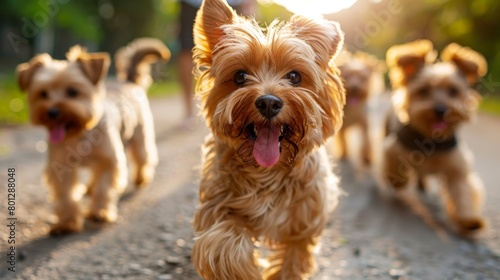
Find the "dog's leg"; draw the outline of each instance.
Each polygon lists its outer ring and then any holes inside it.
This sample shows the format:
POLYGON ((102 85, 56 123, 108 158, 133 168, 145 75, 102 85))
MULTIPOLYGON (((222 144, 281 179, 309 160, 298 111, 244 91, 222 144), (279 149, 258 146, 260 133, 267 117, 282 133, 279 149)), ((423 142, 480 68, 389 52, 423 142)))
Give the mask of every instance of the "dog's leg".
POLYGON ((313 252, 317 244, 310 237, 309 239, 299 240, 282 244, 281 243, 282 248, 273 251, 269 257, 270 267, 264 271, 264 279, 269 280, 296 280, 307 279, 316 269, 316 261, 315 263, 313 252))
POLYGON ((261 278, 254 256, 254 246, 251 235, 241 224, 234 220, 226 220, 213 224, 208 228, 202 229, 196 228, 197 215, 195 213, 195 228, 197 231, 195 235, 195 241, 192 253, 192 261, 197 271, 204 279, 211 280, 231 279, 246 280, 257 280, 261 278))
POLYGON ((393 144, 392 146, 386 147, 383 155, 382 172, 383 179, 385 184, 395 188, 396 189, 400 189, 406 186, 408 183, 411 173, 414 172, 413 167, 409 163, 409 161, 404 161, 404 155, 400 153, 400 149, 396 149, 393 144))
POLYGON ((485 227, 485 221, 482 215, 482 211, 484 200, 484 188, 480 179, 473 173, 461 175, 460 172, 454 172, 454 174, 447 174, 446 179, 446 187, 443 191, 446 204, 446 208, 448 215, 452 221, 454 221, 460 231, 465 234, 477 232, 479 230, 485 227))
POLYGON ((109 162, 110 166, 106 167, 99 165, 100 167, 93 168, 93 170, 99 178, 91 194, 91 203, 88 215, 89 218, 96 221, 105 222, 114 222, 117 218, 117 206, 120 194, 123 192, 126 187, 126 169, 127 167, 120 163, 113 163, 109 162))
POLYGON ((339 158, 342 160, 346 160, 347 158, 347 152, 346 133, 346 129, 347 128, 343 127, 338 131, 337 138, 337 145, 339 158))
POLYGON ((370 166, 372 162, 372 156, 371 143, 369 137, 369 132, 368 125, 366 117, 360 122, 360 126, 362 135, 362 145, 361 156, 362 161, 365 165, 366 166, 370 166))
POLYGON ((80 185, 77 180, 77 172, 76 168, 68 166, 59 166, 57 161, 50 160, 51 164, 46 168, 45 175, 46 182, 50 186, 55 204, 55 213, 59 221, 51 228, 50 234, 58 234, 76 232, 80 231, 83 227, 83 217, 80 209, 79 202, 81 195, 79 192, 80 185))
POLYGON ((419 175, 417 179, 417 188, 420 192, 424 193, 426 192, 428 188, 425 176, 419 175))
POLYGON ((99 178, 97 177, 95 173, 92 173, 91 176, 90 180, 87 186, 87 189, 85 195, 91 197, 98 183, 99 178))
MULTIPOLYGON (((314 257, 314 252, 317 246, 321 234, 326 226, 328 214, 329 203, 335 203, 324 195, 329 196, 329 189, 317 188, 309 186, 307 193, 301 195, 295 198, 296 200, 291 202, 286 223, 278 226, 282 230, 278 233, 280 237, 279 243, 275 245, 271 243, 272 249, 269 259, 270 267, 264 271, 265 280, 306 279, 316 271, 316 263, 314 257)), ((328 188, 327 184, 331 183, 332 175, 328 168, 323 179, 319 180, 312 178, 311 179, 328 188)))
POLYGON ((109 149, 113 149, 112 157, 100 159, 96 165, 92 166, 92 170, 97 179, 96 180, 96 184, 91 194, 91 202, 88 217, 96 221, 113 222, 117 219, 117 206, 120 195, 124 191, 127 186, 127 163, 123 145, 119 136, 112 132, 109 133, 113 144, 109 145, 109 149))
POLYGON ((155 139, 155 135, 152 120, 151 123, 145 122, 142 126, 137 128, 135 134, 130 143, 130 151, 135 167, 134 182, 137 188, 141 188, 150 184, 153 179, 156 167, 158 163, 158 154, 155 139))

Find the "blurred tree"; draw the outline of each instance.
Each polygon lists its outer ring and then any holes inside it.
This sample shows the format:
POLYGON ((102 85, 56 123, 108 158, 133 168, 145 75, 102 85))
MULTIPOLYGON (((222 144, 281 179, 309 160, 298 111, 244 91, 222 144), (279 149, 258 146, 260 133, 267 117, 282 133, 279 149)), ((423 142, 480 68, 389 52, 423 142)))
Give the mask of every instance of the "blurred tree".
POLYGON ((267 24, 269 24, 275 19, 283 20, 287 20, 292 14, 287 9, 282 6, 272 3, 272 1, 267 0, 265 1, 260 1, 263 2, 262 7, 260 10, 258 21, 267 24))
POLYGON ((66 38, 60 37, 70 37, 69 41, 83 41, 98 42, 102 35, 101 30, 98 25, 98 19, 96 7, 96 1, 44 0, 26 0, 22 1, 6 0, 1 13, 0 22, 0 27, 7 36, 10 49, 2 45, 2 53, 14 52, 18 55, 29 57, 38 52, 53 52, 59 44, 55 44, 56 41, 64 44, 66 38))
POLYGON ((73 1, 69 0, 6 0, 0 12, 0 33, 9 39, 0 43, 0 56, 8 60, 15 59, 15 63, 28 59, 36 53, 43 52, 48 52, 61 59, 71 45, 80 44, 87 46, 92 51, 100 50, 112 53, 135 38, 146 36, 152 36, 169 41, 176 36, 173 31, 176 20, 176 10, 171 8, 176 5, 176 0, 149 0, 137 1, 103 0, 73 1))
MULTIPOLYGON (((178 0, 145 0, 141 1, 121 0, 89 0, 85 1, 59 0, 4 0, 0 14, 0 34, 7 39, 0 42, 0 57, 4 65, 11 65, 24 61, 37 52, 50 52, 57 57, 62 57, 70 46, 77 43, 83 44, 91 50, 97 50, 113 52, 136 37, 147 36, 158 37, 166 42, 176 54, 178 4, 178 0)), ((390 46, 421 38, 427 38, 434 42, 436 49, 440 50, 448 43, 455 42, 472 48, 482 53, 488 60, 490 69, 487 79, 492 84, 500 79, 500 43, 498 14, 500 14, 500 1, 496 0, 358 0, 357 4, 348 9, 326 17, 339 21, 345 33, 346 45, 351 50, 361 49, 375 54, 381 58, 385 57, 385 52, 390 46)), ((264 3, 259 14, 259 21, 269 24, 274 18, 286 19, 291 15, 286 9, 267 0, 259 0, 264 3)))
POLYGON ((98 11, 101 18, 101 24, 103 33, 107 35, 103 39, 100 45, 102 49, 114 53, 116 50, 137 37, 150 36, 154 36, 153 32, 152 21, 156 14, 156 0, 129 1, 117 0, 105 0, 99 2, 98 11))
POLYGON ((484 82, 482 90, 493 91, 500 91, 495 81, 500 82, 500 37, 498 31, 500 27, 500 22, 498 18, 500 4, 499 0, 424 0, 420 1, 408 0, 360 0, 349 9, 328 16, 328 18, 339 21, 345 33, 346 47, 351 50, 359 49, 373 53, 381 58, 385 57, 386 50, 392 45, 425 38, 433 41, 436 49, 441 50, 446 45, 452 42, 471 47, 484 55, 489 63, 489 72, 484 82))

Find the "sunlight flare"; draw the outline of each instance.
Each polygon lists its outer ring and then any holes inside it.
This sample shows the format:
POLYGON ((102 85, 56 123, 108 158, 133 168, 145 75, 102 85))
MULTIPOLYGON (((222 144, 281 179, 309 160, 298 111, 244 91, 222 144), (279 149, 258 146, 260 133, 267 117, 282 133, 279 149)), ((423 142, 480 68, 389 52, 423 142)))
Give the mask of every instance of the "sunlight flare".
POLYGON ((324 16, 323 15, 335 13, 348 8, 352 6, 357 0, 262 0, 259 2, 268 3, 273 2, 280 5, 284 7, 291 12, 302 15, 315 18, 324 16))

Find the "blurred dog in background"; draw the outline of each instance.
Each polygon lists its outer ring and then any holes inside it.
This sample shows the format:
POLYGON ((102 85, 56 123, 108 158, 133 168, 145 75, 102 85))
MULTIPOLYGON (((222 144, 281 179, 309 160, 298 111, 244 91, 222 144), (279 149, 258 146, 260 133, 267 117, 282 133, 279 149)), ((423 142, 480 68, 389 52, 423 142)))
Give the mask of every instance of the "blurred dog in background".
POLYGON ((457 130, 461 124, 472 118, 480 100, 480 95, 471 87, 487 72, 487 64, 483 56, 472 49, 453 43, 443 49, 440 62, 435 62, 437 54, 429 40, 421 40, 391 47, 387 52, 387 63, 390 68, 390 78, 394 91, 392 97, 394 112, 401 125, 396 131, 388 136, 385 142, 381 174, 384 182, 397 189, 403 188, 407 185, 417 181, 424 182, 427 175, 438 175, 442 180, 442 199, 445 203, 448 216, 461 233, 472 234, 485 227, 486 223, 482 213, 484 198, 484 189, 481 181, 471 168, 472 155, 464 143, 458 139, 457 130))
POLYGON ((370 54, 360 51, 353 53, 343 50, 336 60, 336 62, 340 70, 346 92, 346 96, 347 100, 344 109, 344 117, 343 126, 336 135, 336 145, 338 156, 343 160, 348 159, 348 137, 347 132, 349 128, 356 127, 360 128, 361 136, 361 150, 359 154, 362 163, 366 166, 370 166, 372 162, 372 149, 368 116, 369 112, 368 104, 370 97, 380 93, 384 91, 383 80, 383 73, 385 70, 385 64, 374 56, 370 54), (382 80, 382 86, 379 85, 382 80))
POLYGON ((91 177, 87 192, 91 197, 90 208, 87 215, 90 219, 112 223, 117 217, 117 204, 120 195, 128 185, 128 170, 125 149, 129 150, 136 170, 133 176, 134 183, 140 188, 152 182, 158 160, 152 114, 150 110, 146 92, 151 80, 149 73, 149 64, 158 60, 169 60, 170 52, 161 41, 151 38, 140 38, 117 52, 116 58, 117 72, 121 81, 105 81, 110 61, 108 53, 89 53, 79 46, 74 46, 67 54, 67 60, 54 60, 48 53, 37 55, 28 62, 17 66, 17 77, 20 88, 27 93, 31 123, 46 127, 49 135, 48 148, 48 163, 45 170, 45 179, 51 190, 55 203, 55 212, 59 221, 51 228, 51 234, 76 232, 82 229, 84 220, 79 201, 85 191, 83 185, 79 183, 78 170, 83 166, 91 169, 91 177))

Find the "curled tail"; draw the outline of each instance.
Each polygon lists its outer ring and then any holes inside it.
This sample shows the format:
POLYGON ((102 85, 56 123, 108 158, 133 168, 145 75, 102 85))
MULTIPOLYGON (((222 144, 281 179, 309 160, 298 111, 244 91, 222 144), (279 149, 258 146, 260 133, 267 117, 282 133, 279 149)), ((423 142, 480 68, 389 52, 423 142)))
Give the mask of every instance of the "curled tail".
POLYGON ((141 86, 147 88, 151 85, 152 81, 150 65, 156 61, 161 60, 165 62, 169 60, 171 53, 164 43, 155 38, 138 38, 130 43, 126 46, 119 49, 115 55, 115 65, 118 79, 131 82, 141 86))

